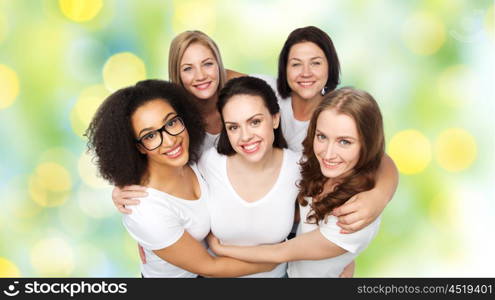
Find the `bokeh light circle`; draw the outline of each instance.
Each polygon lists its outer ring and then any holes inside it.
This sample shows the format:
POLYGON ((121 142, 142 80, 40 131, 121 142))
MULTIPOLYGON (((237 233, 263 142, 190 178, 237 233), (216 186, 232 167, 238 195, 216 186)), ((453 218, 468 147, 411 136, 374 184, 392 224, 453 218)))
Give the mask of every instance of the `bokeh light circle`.
POLYGON ((12 105, 16 99, 18 95, 19 91, 19 80, 17 75, 15 71, 8 67, 4 65, 0 64, 0 110, 8 107, 12 105))
POLYGON ((441 133, 436 141, 435 148, 435 157, 440 166, 450 172, 458 172, 470 167, 476 158, 477 154, 477 145, 475 139, 470 133, 463 129, 457 128, 450 128, 441 133))
POLYGON ((210 35, 214 33, 216 26, 217 17, 215 8, 216 4, 214 0, 192 1, 194 2, 188 1, 177 0, 173 1, 174 9, 174 13, 172 19, 172 27, 174 32, 178 34, 186 30, 200 30, 209 34, 210 35))
POLYGON ((52 162, 44 162, 37 167, 34 173, 29 179, 28 185, 31 198, 39 205, 45 207, 54 207, 64 204, 72 187, 72 181, 69 172, 62 165, 52 162))
POLYGON ((417 13, 411 16, 404 24, 403 39, 410 50, 415 53, 421 55, 431 55, 438 51, 446 41, 446 32, 444 24, 434 15, 430 13, 422 12, 424 13, 417 13))
POLYGON ((7 35, 8 29, 7 21, 5 16, 0 10, 0 43, 5 39, 7 35))
POLYGON ((70 118, 73 131, 81 138, 86 139, 83 135, 99 106, 110 93, 103 85, 95 85, 89 87, 82 91, 78 99, 71 112, 70 118))
POLYGON ((103 0, 59 0, 59 6, 63 14, 69 19, 76 22, 85 22, 90 20, 94 18, 101 11, 103 4, 103 0))
POLYGON ((54 237, 55 238, 50 238, 39 241, 31 250, 30 258, 32 265, 40 277, 41 276, 56 276, 58 277, 69 276, 73 270, 74 266, 74 259, 73 250, 69 244, 62 238, 54 237))
POLYGON ((101 188, 105 188, 109 186, 107 182, 98 175, 98 171, 96 166, 91 155, 90 156, 87 152, 83 152, 83 153, 79 159, 78 164, 78 168, 79 174, 83 182, 90 187, 98 189, 101 188))
POLYGON ((492 41, 495 41, 495 5, 492 5, 488 10, 485 17, 485 27, 488 34, 492 39, 492 41))
POLYGON ((430 141, 420 132, 416 130, 404 130, 393 136, 389 143, 387 152, 394 161, 400 172, 408 175, 420 173, 427 167, 431 160, 431 148, 430 141))
POLYGON ((464 65, 455 65, 447 68, 438 76, 437 83, 437 88, 439 99, 445 103, 453 107, 460 107, 474 103, 479 93, 477 86, 478 79, 468 66, 464 65))
POLYGON ((132 85, 141 80, 146 79, 146 71, 144 62, 140 58, 133 54, 128 52, 119 53, 112 56, 108 59, 103 68, 103 78, 106 88, 112 92, 124 87, 132 85))
POLYGON ((0 258, 0 278, 11 277, 18 277, 22 276, 17 266, 9 260, 5 258, 1 257, 0 258))

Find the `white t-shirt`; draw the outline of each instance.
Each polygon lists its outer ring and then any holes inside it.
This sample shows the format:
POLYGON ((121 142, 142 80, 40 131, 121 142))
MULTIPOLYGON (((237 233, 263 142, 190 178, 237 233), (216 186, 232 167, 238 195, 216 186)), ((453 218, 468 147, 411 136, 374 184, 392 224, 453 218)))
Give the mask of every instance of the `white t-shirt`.
POLYGON ((146 264, 141 264, 141 271, 144 277, 196 277, 196 275, 171 264, 154 254, 152 250, 157 250, 165 248, 172 245, 180 239, 186 230, 195 239, 204 243, 203 240, 210 231, 210 220, 207 203, 208 191, 206 184, 195 165, 192 168, 200 184, 201 194, 200 198, 196 200, 185 200, 152 188, 147 188, 148 196, 141 199, 140 205, 133 206, 133 213, 123 216, 123 223, 130 234, 144 249, 146 257, 146 264))
MULTIPOLYGON (((211 231, 223 244, 243 246, 278 243, 283 241, 289 233, 292 227, 294 215, 295 203, 298 191, 296 183, 300 176, 298 163, 299 155, 289 149, 284 149, 282 166, 278 177, 274 185, 264 197, 254 202, 247 202, 239 196, 232 186, 227 174, 227 156, 218 154, 216 149, 209 149, 201 158, 198 167, 208 183, 210 192, 209 203, 211 222, 211 231)), ((286 263, 279 265, 271 271, 249 275, 244 277, 282 277, 286 271, 286 263)))
POLYGON ((280 109, 281 117, 281 125, 283 134, 288 144, 289 149, 298 152, 302 152, 303 148, 302 143, 306 137, 309 124, 309 120, 307 121, 300 121, 295 119, 292 107, 292 98, 281 98, 277 91, 276 78, 268 75, 254 74, 249 76, 251 76, 259 78, 265 80, 272 88, 276 94, 278 101, 280 109))
POLYGON ((289 277, 338 277, 345 267, 356 258, 358 254, 366 248, 378 232, 380 223, 380 217, 364 228, 352 234, 343 234, 339 233, 341 229, 337 224, 338 218, 331 215, 327 217, 327 222, 322 221, 319 226, 315 224, 309 224, 305 222, 309 212, 312 199, 308 197, 308 205, 304 206, 299 206, 300 210, 300 216, 301 220, 297 231, 297 235, 312 231, 319 228, 322 235, 331 242, 348 251, 341 255, 331 258, 319 260, 306 260, 289 262, 288 273, 289 277))
POLYGON ((202 145, 200 154, 204 153, 211 148, 216 148, 220 134, 211 134, 207 132, 205 132, 205 137, 202 145))

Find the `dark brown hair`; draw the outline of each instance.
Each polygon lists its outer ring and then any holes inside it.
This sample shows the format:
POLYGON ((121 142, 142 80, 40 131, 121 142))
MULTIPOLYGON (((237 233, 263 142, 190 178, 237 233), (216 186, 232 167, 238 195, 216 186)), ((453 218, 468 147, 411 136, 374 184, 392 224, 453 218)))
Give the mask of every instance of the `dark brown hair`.
MULTIPOLYGON (((222 111, 224 107, 233 96, 240 95, 247 95, 258 96, 262 99, 265 106, 271 115, 274 115, 280 111, 276 95, 272 88, 263 80, 255 77, 244 76, 229 80, 225 86, 220 90, 219 97, 217 104, 217 108, 221 116, 222 124, 223 126, 218 140, 217 149, 218 153, 226 155, 232 155, 236 153, 231 144, 228 138, 222 111)), ((287 143, 282 132, 281 121, 279 125, 274 131, 274 138, 273 147, 278 148, 288 148, 287 143)))
POLYGON ((300 205, 305 206, 309 203, 305 197, 312 197, 311 211, 306 221, 318 224, 335 208, 341 205, 358 193, 372 189, 375 184, 375 177, 384 153, 384 137, 382 117, 378 105, 372 96, 366 92, 349 87, 345 87, 328 93, 314 112, 309 125, 307 136, 303 142, 304 149, 301 164, 301 181, 297 184, 300 190, 297 199, 300 205), (322 195, 325 183, 328 179, 322 174, 318 160, 314 152, 313 144, 316 132, 316 126, 319 115, 325 110, 335 109, 338 114, 344 114, 350 117, 355 121, 359 137, 360 144, 359 159, 350 174, 343 178, 339 179, 333 190, 326 195, 322 195))
POLYGON ((133 184, 140 184, 147 172, 147 155, 140 153, 136 146, 135 134, 132 128, 131 117, 138 108, 152 100, 159 99, 170 104, 177 113, 183 120, 190 139, 189 148, 189 163, 198 161, 199 151, 205 135, 203 121, 195 105, 183 88, 176 84, 159 80, 146 80, 139 82, 135 85, 121 89, 108 96, 98 109, 85 134, 88 138, 88 151, 93 151, 100 174, 104 179, 117 186, 123 186, 133 184))
POLYGON ((293 45, 304 42, 311 42, 317 45, 324 53, 328 62, 328 78, 325 86, 328 91, 332 91, 336 88, 340 81, 339 77, 340 75, 340 65, 336 50, 330 37, 322 30, 314 26, 309 26, 307 27, 299 28, 291 32, 286 41, 279 55, 278 66, 277 88, 279 95, 283 98, 289 97, 291 92, 287 79, 287 65, 289 52, 293 45))

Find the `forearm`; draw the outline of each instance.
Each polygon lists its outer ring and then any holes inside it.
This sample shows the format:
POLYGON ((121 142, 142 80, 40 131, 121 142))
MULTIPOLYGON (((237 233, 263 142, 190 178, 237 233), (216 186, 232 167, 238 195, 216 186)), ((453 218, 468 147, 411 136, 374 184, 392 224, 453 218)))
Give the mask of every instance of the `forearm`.
POLYGON ((398 172, 396 167, 393 161, 389 156, 385 154, 382 160, 379 168, 377 174, 375 186, 372 191, 377 193, 380 195, 379 199, 383 199, 385 205, 391 200, 397 188, 398 182, 398 172))
POLYGON ((202 272, 197 272, 201 275, 207 277, 235 277, 269 271, 276 267, 276 264, 264 263, 257 263, 247 262, 228 257, 214 257, 212 263, 202 272))
POLYGON ((226 256, 232 257, 243 261, 256 263, 280 263, 284 262, 283 258, 281 254, 283 250, 282 244, 275 244, 271 245, 247 246, 240 246, 222 245, 219 250, 219 254, 226 256))

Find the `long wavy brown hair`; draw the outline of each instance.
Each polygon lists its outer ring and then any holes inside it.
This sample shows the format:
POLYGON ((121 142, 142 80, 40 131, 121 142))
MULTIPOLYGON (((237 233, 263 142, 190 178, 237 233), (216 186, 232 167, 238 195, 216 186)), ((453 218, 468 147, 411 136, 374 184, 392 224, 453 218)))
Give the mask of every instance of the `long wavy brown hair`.
POLYGON ((300 163, 302 179, 298 182, 299 192, 297 199, 301 206, 309 205, 306 196, 313 199, 306 222, 317 224, 328 216, 333 209, 341 205, 358 193, 372 189, 375 184, 375 177, 384 153, 384 134, 382 117, 377 103, 369 93, 349 87, 345 87, 332 91, 326 95, 313 114, 309 126, 307 136, 303 142, 303 158, 300 163), (355 121, 359 137, 360 144, 359 159, 355 166, 348 175, 343 178, 339 178, 332 191, 324 194, 324 186, 328 179, 322 174, 318 160, 315 154, 313 145, 315 137, 317 121, 322 111, 332 109, 338 113, 348 115, 355 121))

